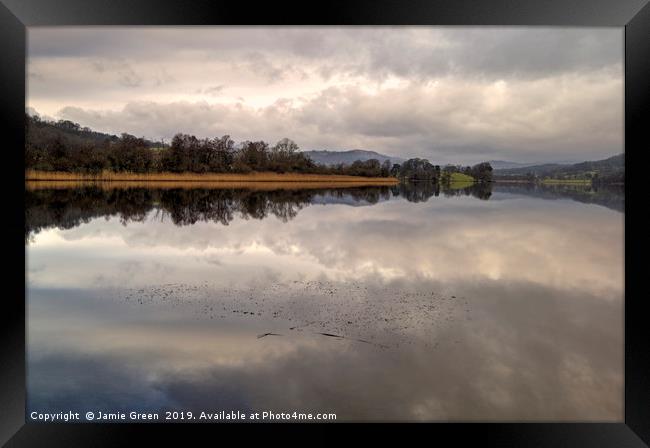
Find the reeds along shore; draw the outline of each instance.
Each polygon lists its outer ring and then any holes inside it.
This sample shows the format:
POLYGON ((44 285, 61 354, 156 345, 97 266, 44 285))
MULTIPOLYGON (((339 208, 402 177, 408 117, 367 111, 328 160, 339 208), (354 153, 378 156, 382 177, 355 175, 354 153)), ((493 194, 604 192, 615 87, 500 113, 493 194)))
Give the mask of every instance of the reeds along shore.
POLYGON ((32 171, 27 170, 25 174, 27 188, 31 189, 52 188, 68 188, 82 186, 91 183, 106 188, 142 187, 161 188, 244 188, 265 189, 320 188, 348 186, 352 187, 386 185, 393 185, 399 183, 398 179, 391 177, 374 177, 289 173, 254 173, 246 174, 212 173, 201 174, 193 173, 140 173, 103 172, 96 175, 79 173, 61 172, 32 171))

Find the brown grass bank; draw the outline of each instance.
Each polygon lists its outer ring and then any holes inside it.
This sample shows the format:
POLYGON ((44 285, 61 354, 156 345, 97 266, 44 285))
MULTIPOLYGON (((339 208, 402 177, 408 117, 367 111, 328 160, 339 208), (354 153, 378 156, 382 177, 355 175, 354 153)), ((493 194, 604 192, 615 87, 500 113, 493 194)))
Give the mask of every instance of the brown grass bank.
POLYGON ((105 172, 98 175, 62 172, 26 171, 26 186, 30 189, 55 188, 68 188, 92 185, 96 185, 105 188, 144 187, 155 188, 245 188, 262 190, 308 188, 330 188, 393 185, 399 182, 397 178, 376 178, 356 176, 285 173, 261 173, 239 174, 215 173, 204 174, 186 173, 149 173, 145 174, 105 172))

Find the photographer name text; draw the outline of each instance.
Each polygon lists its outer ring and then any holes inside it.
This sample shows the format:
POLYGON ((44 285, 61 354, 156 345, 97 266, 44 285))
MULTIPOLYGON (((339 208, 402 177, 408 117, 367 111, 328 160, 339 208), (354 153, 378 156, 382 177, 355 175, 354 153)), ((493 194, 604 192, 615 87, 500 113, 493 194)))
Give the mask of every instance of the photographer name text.
POLYGON ((280 412, 267 411, 261 412, 223 411, 212 412, 166 411, 162 413, 154 412, 107 412, 103 411, 75 412, 71 411, 54 413, 43 413, 34 411, 29 414, 30 421, 45 422, 68 422, 72 421, 101 422, 110 422, 159 421, 287 421, 325 421, 336 420, 336 414, 330 413, 280 412))

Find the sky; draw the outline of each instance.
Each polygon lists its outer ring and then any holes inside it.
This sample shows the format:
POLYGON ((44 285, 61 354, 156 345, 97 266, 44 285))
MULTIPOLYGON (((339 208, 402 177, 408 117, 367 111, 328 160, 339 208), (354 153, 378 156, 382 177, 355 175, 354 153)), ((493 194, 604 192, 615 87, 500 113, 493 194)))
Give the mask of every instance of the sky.
POLYGON ((99 131, 119 134, 123 132, 168 141, 179 131, 203 138, 229 135, 236 140, 262 140, 272 143, 288 136, 303 150, 332 150, 365 149, 403 158, 422 157, 434 163, 476 163, 487 160, 538 162, 597 160, 623 152, 623 28, 457 27, 32 27, 28 28, 27 109, 45 118, 70 120, 99 131))

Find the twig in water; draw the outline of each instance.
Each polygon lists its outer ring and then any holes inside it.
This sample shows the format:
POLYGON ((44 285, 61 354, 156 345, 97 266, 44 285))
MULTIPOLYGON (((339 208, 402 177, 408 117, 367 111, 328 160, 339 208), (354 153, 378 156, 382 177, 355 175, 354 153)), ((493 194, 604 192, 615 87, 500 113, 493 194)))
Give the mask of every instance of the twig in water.
POLYGON ((282 336, 281 334, 271 333, 263 333, 265 334, 258 335, 257 338, 258 339, 268 336, 282 336))

